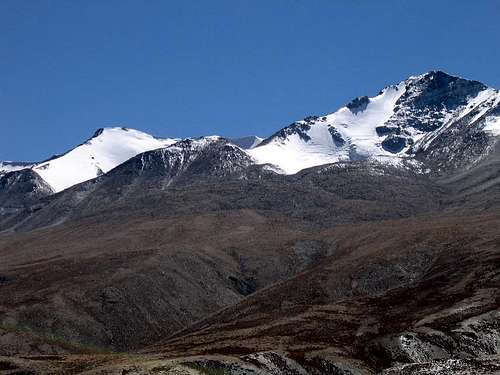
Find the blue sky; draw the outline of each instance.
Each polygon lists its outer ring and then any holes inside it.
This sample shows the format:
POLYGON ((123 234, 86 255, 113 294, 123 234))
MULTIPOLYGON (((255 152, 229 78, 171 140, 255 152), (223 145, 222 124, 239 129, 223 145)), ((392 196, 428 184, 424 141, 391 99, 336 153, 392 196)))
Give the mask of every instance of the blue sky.
POLYGON ((440 69, 500 88, 499 64, 500 60, 500 1, 474 0, 382 0, 273 0, 149 1, 107 0, 93 1, 1 0, 0 5, 0 160, 38 160, 66 150, 88 138, 97 128, 108 126, 129 126, 160 136, 178 137, 211 134, 234 136, 253 134, 268 135, 293 121, 309 115, 332 112, 356 96, 376 94, 383 87, 424 71, 440 69))

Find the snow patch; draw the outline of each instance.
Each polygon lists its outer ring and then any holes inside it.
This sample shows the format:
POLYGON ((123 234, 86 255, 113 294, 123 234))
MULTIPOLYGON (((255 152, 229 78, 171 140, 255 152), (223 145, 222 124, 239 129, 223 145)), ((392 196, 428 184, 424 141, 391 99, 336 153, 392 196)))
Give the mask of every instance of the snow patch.
POLYGON ((487 116, 485 119, 485 125, 482 130, 494 136, 500 136, 500 117, 492 116, 487 116))

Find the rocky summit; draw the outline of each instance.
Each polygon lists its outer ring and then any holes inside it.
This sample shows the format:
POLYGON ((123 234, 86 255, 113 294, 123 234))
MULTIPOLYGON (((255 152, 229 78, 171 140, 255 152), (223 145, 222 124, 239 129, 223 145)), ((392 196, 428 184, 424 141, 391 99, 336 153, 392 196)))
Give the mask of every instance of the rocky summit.
POLYGON ((123 127, 98 129, 93 136, 71 150, 39 162, 0 162, 0 374, 164 374, 175 375, 232 374, 278 375, 367 374, 500 374, 500 92, 482 83, 434 70, 386 87, 373 97, 363 94, 333 113, 305 117, 264 138, 207 136, 181 139, 155 136, 123 127))

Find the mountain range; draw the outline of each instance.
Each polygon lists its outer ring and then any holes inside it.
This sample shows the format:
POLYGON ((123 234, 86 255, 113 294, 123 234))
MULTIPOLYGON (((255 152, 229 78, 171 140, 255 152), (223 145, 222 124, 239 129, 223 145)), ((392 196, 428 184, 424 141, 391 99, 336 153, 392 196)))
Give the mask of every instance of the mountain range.
MULTIPOLYGON (((227 140, 245 150, 255 164, 271 164, 278 173, 294 174, 303 169, 329 163, 370 159, 384 163, 399 164, 410 161, 416 166, 431 166, 435 169, 464 166, 473 161, 479 159, 496 137, 500 136, 500 94, 498 90, 490 88, 479 82, 451 76, 441 71, 433 71, 422 75, 412 77, 396 85, 386 87, 374 97, 358 97, 336 112, 322 116, 310 116, 295 122, 265 139, 253 136, 227 140), (451 161, 448 155, 451 151, 455 156, 451 161)), ((137 154, 170 146, 181 140, 169 138, 157 138, 137 130, 122 128, 98 129, 90 139, 64 154, 40 163, 0 162, 0 174, 27 168, 31 168, 56 192, 106 173, 137 154)))
POLYGON ((0 373, 64 373, 317 375, 322 374, 490 374, 500 370, 500 231, 500 92, 479 82, 432 71, 384 88, 376 96, 360 96, 335 112, 296 121, 264 139, 254 136, 232 139, 216 136, 180 139, 159 138, 128 128, 101 128, 88 140, 64 154, 39 162, 0 162, 0 373))

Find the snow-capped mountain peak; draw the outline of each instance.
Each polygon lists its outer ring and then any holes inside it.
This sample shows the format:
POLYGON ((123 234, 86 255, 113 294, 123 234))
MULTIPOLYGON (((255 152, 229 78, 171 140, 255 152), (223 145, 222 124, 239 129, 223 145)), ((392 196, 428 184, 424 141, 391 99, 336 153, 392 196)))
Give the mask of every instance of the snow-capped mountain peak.
POLYGON ((494 135, 498 133, 498 108, 500 97, 498 90, 492 89, 479 82, 452 76, 440 71, 432 71, 421 75, 412 77, 395 85, 386 87, 377 95, 373 97, 362 96, 355 99, 337 111, 323 116, 312 116, 293 123, 266 139, 258 146, 248 151, 259 164, 274 164, 287 173, 295 173, 305 168, 328 163, 371 158, 395 164, 400 163, 402 159, 414 157, 433 142, 447 129, 463 122, 470 124, 480 122, 475 129, 494 135))
POLYGON ((96 177, 108 171, 132 157, 146 151, 169 146, 178 140, 156 138, 146 133, 137 130, 119 127, 98 129, 89 140, 59 157, 36 165, 33 169, 57 192, 76 184, 96 177))

